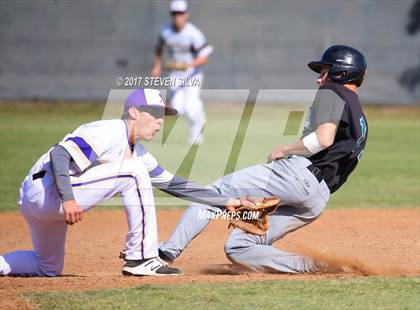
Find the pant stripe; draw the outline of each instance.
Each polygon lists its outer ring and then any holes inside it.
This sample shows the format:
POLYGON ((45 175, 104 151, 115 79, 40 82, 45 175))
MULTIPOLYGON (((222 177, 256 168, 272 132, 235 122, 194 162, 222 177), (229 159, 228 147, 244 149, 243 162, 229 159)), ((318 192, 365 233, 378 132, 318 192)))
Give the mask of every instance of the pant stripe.
POLYGON ((144 259, 144 250, 145 228, 145 213, 138 182, 137 178, 134 176, 130 174, 126 174, 124 175, 120 175, 101 178, 100 179, 77 183, 72 184, 72 187, 77 187, 91 184, 109 180, 111 179, 115 179, 130 178, 134 179, 136 184, 137 192, 140 203, 142 214, 142 232, 141 247, 141 251, 142 259, 144 259))

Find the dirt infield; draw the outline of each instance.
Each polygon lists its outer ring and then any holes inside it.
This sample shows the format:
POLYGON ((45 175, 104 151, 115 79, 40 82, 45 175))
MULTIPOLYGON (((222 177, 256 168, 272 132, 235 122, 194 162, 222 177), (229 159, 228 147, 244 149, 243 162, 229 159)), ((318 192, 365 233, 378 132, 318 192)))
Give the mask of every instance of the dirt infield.
MULTIPOLYGON (((322 275, 318 274, 295 275, 255 274, 242 271, 232 266, 226 258, 223 251, 223 245, 228 233, 226 221, 213 221, 206 231, 193 241, 174 265, 183 269, 185 275, 181 277, 159 277, 137 278, 120 276, 122 262, 118 257, 119 250, 123 249, 125 232, 127 227, 123 210, 95 211, 86 214, 83 222, 69 228, 67 239, 65 268, 63 276, 56 278, 22 278, 6 277, 0 278, 0 308, 10 308, 10 306, 25 306, 24 302, 18 300, 13 296, 20 293, 36 291, 64 291, 125 287, 149 283, 158 284, 188 282, 308 279, 315 279, 333 277, 350 277, 364 275, 420 275, 420 209, 397 210, 369 209, 367 210, 335 210, 327 211, 315 222, 306 227, 287 236, 274 245, 284 250, 298 252, 322 258, 346 266, 346 273, 322 275)), ((30 249, 31 245, 28 227, 19 213, 1 213, 0 218, 0 252, 3 253, 19 249, 30 249)), ((158 211, 159 239, 163 240, 169 237, 183 211, 158 211)))

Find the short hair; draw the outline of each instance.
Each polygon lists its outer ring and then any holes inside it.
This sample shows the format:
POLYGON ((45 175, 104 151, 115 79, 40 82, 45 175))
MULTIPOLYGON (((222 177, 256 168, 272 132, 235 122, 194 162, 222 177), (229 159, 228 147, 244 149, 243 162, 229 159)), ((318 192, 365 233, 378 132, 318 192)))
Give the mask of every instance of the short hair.
POLYGON ((130 116, 128 110, 124 112, 121 117, 122 120, 127 120, 129 117, 130 116))
POLYGON ((130 118, 130 115, 129 110, 132 108, 137 109, 135 110, 142 111, 139 108, 135 107, 130 107, 125 111, 124 112, 121 117, 122 120, 126 120, 130 118))

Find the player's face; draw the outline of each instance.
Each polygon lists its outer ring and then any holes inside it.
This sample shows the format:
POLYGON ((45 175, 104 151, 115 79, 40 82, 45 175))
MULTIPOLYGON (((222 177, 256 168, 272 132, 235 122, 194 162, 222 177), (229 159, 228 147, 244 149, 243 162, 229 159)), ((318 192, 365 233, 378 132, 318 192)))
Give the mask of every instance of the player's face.
POLYGON ((171 14, 172 18, 172 22, 174 27, 176 31, 180 31, 186 24, 188 22, 189 14, 188 12, 172 12, 171 14))
POLYGON ((316 83, 320 86, 324 85, 327 82, 328 78, 328 68, 323 68, 320 73, 319 77, 316 79, 316 83))
POLYGON ((135 134, 135 140, 151 140, 154 136, 158 134, 160 130, 163 123, 163 111, 155 112, 151 111, 147 112, 142 110, 139 114, 137 119, 135 123, 134 136, 135 134))

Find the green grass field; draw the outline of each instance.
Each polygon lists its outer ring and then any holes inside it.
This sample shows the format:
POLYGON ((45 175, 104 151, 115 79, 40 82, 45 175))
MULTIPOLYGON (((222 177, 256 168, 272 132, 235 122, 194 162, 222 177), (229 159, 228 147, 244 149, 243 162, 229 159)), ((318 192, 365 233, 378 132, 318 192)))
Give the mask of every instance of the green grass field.
POLYGON ((420 278, 378 278, 372 277, 337 280, 295 280, 237 283, 186 284, 170 285, 145 285, 127 289, 119 289, 84 292, 52 293, 38 293, 25 296, 26 299, 39 305, 41 309, 69 309, 68 304, 73 309, 244 309, 376 309, 418 309, 420 302, 420 296, 417 291, 420 284, 420 278))
MULTIPOLYGON (((169 285, 144 285, 133 288, 80 292, 52 293, 36 293, 20 296, 43 309, 157 309, 179 309, 186 308, 225 309, 229 308, 254 309, 258 308, 275 309, 418 309, 420 302, 418 291, 420 277, 383 278, 370 277, 362 278, 327 280, 294 280, 269 282, 193 284, 169 285)), ((367 147, 358 168, 343 187, 332 197, 328 208, 419 208, 420 168, 420 109, 408 109, 392 111, 372 107, 367 109, 369 128, 369 137, 367 147)), ((94 104, 72 104, 4 104, 0 105, 0 164, 0 211, 17 210, 16 200, 20 183, 36 160, 67 133, 83 123, 102 118, 103 106, 94 104)), ((184 174, 191 169, 190 177, 202 184, 208 183, 222 175, 226 169, 231 148, 242 112, 242 106, 208 105, 207 110, 206 144, 199 148, 192 166, 188 169, 188 160, 184 161, 189 149, 186 139, 187 128, 185 122, 177 122, 167 144, 162 146, 160 137, 146 145, 164 166, 174 172, 179 171, 184 174)), ((267 155, 274 145, 294 140, 295 136, 281 136, 289 112, 274 106, 256 106, 236 166, 231 168, 237 169, 265 161, 267 155)), ((160 194, 159 199, 166 198, 160 194)))

